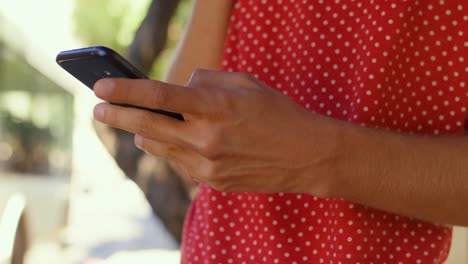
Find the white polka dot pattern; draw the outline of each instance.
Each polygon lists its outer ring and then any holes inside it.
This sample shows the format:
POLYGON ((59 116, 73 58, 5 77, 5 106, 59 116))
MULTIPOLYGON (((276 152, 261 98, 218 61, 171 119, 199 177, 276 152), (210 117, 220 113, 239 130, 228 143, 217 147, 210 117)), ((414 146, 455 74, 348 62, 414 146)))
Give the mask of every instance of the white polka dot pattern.
MULTIPOLYGON (((466 59, 468 52, 468 9, 462 0, 442 1, 403 1, 245 0, 238 0, 235 5, 226 42, 223 70, 249 72, 313 112, 371 127, 389 129, 407 133, 442 134, 462 132, 465 124, 468 96, 466 86, 468 67, 466 59)), ((321 199, 308 195, 292 194, 221 193, 202 185, 189 212, 185 225, 182 263, 444 263, 449 250, 451 237, 450 228, 390 214, 337 199, 321 199)))

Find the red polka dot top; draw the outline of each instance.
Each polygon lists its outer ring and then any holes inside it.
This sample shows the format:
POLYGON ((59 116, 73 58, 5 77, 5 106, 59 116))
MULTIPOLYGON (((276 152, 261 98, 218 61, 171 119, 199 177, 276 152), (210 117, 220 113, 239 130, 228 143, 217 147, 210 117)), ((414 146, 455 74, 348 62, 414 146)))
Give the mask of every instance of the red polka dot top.
MULTIPOLYGON (((371 0, 348 1, 340 0, 237 0, 233 10, 225 46, 223 69, 227 71, 249 72, 273 88, 281 91, 312 112, 374 128, 389 129, 406 133, 443 134, 463 131, 468 97, 466 83, 468 75, 468 4, 463 0, 446 0, 383 1, 371 0)), ((436 263, 443 263, 447 257, 451 241, 451 228, 391 214, 338 199, 323 199, 303 194, 221 193, 202 185, 187 215, 182 250, 182 263, 436 263)))

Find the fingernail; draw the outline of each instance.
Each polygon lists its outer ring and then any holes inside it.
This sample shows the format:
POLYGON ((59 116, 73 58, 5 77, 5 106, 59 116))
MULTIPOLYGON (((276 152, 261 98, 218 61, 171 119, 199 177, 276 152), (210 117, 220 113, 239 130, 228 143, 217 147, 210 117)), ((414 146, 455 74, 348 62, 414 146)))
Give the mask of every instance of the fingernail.
POLYGON ((109 97, 112 91, 113 84, 114 84, 112 79, 108 78, 103 78, 105 79, 102 79, 97 82, 96 83, 93 90, 94 90, 96 96, 102 99, 107 98, 109 97))
POLYGON ((100 120, 98 121, 103 121, 104 119, 105 111, 105 107, 107 107, 103 104, 98 104, 100 105, 96 105, 94 109, 94 115, 95 119, 100 120))
POLYGON ((143 141, 143 137, 139 135, 135 135, 135 144, 138 148, 142 149, 143 141))

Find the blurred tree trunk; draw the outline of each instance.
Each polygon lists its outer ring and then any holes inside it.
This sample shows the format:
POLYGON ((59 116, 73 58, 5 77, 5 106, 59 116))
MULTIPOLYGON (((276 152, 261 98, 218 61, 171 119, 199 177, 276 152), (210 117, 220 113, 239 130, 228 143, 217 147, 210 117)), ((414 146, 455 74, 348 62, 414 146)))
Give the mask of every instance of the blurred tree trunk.
POLYGON ((128 51, 128 59, 139 69, 146 74, 150 72, 154 61, 163 49, 166 44, 169 24, 170 20, 174 15, 180 0, 153 0, 151 3, 146 16, 142 22, 128 51))
MULTIPOLYGON (((110 129, 113 137, 113 143, 109 143, 105 144, 113 155, 118 165, 130 179, 136 182, 138 186, 142 189, 153 211, 162 221, 168 230, 180 244, 183 224, 186 212, 190 203, 190 197, 187 189, 181 178, 177 176, 167 163, 145 154, 134 146, 133 134, 117 129, 110 129)), ((167 39, 168 28, 170 20, 175 12, 180 0, 153 0, 149 8, 146 16, 142 22, 128 51, 128 59, 145 74, 149 73, 155 60, 163 49, 167 39)), ((99 132, 102 128, 98 129, 98 133, 103 140, 106 141, 104 134, 99 132)))

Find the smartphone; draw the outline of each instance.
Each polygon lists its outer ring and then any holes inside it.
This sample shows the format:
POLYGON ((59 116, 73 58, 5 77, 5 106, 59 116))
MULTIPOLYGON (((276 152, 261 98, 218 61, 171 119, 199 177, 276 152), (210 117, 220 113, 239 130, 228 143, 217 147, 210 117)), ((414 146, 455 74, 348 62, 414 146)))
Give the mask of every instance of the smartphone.
MULTIPOLYGON (((148 79, 145 75, 132 65, 116 52, 109 48, 101 46, 96 46, 94 47, 90 47, 63 51, 58 54, 56 58, 56 62, 69 73, 84 84, 91 89, 97 81, 103 78, 119 78, 142 79, 148 79)), ((180 120, 184 120, 182 114, 156 109, 150 109, 138 106, 130 105, 122 105, 128 107, 133 107, 150 111, 160 114, 166 115, 180 120)))

